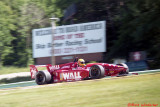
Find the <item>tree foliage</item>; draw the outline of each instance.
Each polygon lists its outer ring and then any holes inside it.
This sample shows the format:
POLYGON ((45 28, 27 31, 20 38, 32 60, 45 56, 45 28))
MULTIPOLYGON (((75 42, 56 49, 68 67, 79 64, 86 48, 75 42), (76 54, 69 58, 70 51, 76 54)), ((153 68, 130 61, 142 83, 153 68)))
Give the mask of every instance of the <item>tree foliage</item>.
MULTIPOLYGON (((76 3, 78 9, 77 13, 73 16, 72 20, 76 23, 88 22, 102 20, 106 20, 107 22, 107 49, 106 60, 108 61, 109 59, 116 58, 124 58, 128 59, 129 55, 129 52, 140 51, 146 51, 147 53, 147 57, 154 60, 155 65, 158 65, 160 62, 160 49, 159 51, 160 43, 160 17, 159 19, 160 13, 160 0, 155 1, 151 0, 133 0, 135 1, 127 0, 98 0, 79 0, 73 1, 75 0, 70 0, 70 2, 67 0, 57 0, 56 2, 58 7, 62 10, 66 9, 67 7, 73 3, 76 3)), ((68 24, 66 22, 62 24, 68 24)))
POLYGON ((53 6, 54 0, 40 0, 42 1, 36 0, 3 0, 1 1, 0 2, 0 8, 1 6, 0 13, 0 56, 1 60, 0 62, 4 65, 5 65, 26 66, 31 63, 33 63, 32 54, 32 29, 51 26, 50 25, 49 17, 51 17, 50 13, 54 14, 54 11, 57 15, 59 13, 54 10, 54 5, 53 6), (52 6, 53 10, 51 10, 50 6, 51 8, 52 6), (50 5, 49 1, 51 1, 50 5))
POLYGON ((160 0, 155 1, 151 0, 133 0, 135 1, 127 0, 68 0, 1 0, 0 3, 0 61, 3 65, 7 65, 26 66, 30 63, 33 63, 32 54, 32 29, 50 26, 49 18, 54 15, 61 18, 59 24, 67 24, 76 23, 82 23, 95 21, 106 20, 107 24, 107 48, 106 61, 115 57, 122 58, 128 58, 129 52, 138 51, 142 50, 147 52, 147 57, 155 60, 155 64, 160 63, 160 49, 159 51, 160 43, 160 26, 159 28, 160 21, 159 16, 160 18, 160 0), (73 3, 75 3, 77 7, 77 11, 71 19, 67 21, 64 21, 64 13, 65 9, 73 3))
POLYGON ((160 14, 160 2, 159 0, 155 1, 149 0, 141 1, 143 0, 134 0, 136 1, 124 0, 126 1, 124 6, 121 9, 122 13, 122 17, 118 20, 120 21, 122 25, 119 28, 119 35, 117 40, 116 40, 111 53, 110 54, 110 55, 120 57, 122 56, 126 58, 129 52, 138 51, 146 51, 147 53, 148 58, 154 59, 157 65, 159 63, 160 57, 160 49, 159 51, 160 43, 160 28, 159 23, 160 25, 160 18, 159 20, 160 14))
POLYGON ((14 39, 14 38, 11 33, 12 31, 16 30, 16 26, 14 24, 14 19, 15 15, 14 15, 12 10, 9 5, 8 7, 4 2, 0 1, 0 8, 1 6, 0 13, 0 59, 1 59, 0 61, 5 59, 3 58, 12 52, 12 47, 11 45, 13 44, 11 44, 14 39))

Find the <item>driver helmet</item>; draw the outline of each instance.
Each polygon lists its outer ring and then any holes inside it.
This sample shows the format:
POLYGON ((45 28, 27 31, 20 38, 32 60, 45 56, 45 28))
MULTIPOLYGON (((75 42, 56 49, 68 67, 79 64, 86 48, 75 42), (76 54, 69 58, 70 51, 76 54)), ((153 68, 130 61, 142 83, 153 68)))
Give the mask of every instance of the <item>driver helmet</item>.
POLYGON ((80 59, 78 60, 78 64, 80 67, 84 67, 85 66, 85 62, 84 59, 80 59))

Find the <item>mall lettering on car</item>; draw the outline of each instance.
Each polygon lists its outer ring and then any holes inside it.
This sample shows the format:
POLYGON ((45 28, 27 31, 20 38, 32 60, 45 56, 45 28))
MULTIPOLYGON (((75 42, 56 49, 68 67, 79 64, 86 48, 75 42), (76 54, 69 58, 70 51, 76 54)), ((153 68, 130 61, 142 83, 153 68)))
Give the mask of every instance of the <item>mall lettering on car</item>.
POLYGON ((71 72, 69 73, 61 73, 60 76, 60 80, 62 80, 65 79, 63 80, 75 79, 75 80, 83 78, 80 76, 80 72, 71 72))

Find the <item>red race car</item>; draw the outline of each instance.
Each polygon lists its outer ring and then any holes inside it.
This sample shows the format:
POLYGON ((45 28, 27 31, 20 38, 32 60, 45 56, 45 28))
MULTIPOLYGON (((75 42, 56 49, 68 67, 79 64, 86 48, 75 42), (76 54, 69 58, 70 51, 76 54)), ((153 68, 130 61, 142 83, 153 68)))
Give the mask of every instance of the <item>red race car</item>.
POLYGON ((54 83, 66 81, 68 82, 71 81, 75 81, 89 79, 98 79, 107 76, 116 76, 121 75, 128 74, 129 70, 127 65, 123 63, 124 64, 117 64, 117 65, 105 63, 94 63, 86 64, 85 66, 85 61, 82 59, 75 58, 75 61, 73 62, 68 63, 64 64, 56 65, 52 66, 51 64, 45 65, 30 65, 31 78, 36 80, 34 81, 39 85, 51 83, 54 83), (44 70, 38 71, 37 68, 39 67, 46 67, 46 70, 44 70))

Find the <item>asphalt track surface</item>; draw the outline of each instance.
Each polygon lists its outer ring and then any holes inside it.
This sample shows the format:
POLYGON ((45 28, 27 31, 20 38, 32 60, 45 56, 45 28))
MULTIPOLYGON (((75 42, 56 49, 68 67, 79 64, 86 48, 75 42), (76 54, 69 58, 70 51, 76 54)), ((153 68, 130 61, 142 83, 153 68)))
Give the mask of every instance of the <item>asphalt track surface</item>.
MULTIPOLYGON (((14 88, 12 89, 16 88, 25 87, 32 86, 36 86, 37 85, 34 80, 33 81, 29 81, 19 82, 15 83, 5 84, 0 85, 0 90, 10 89, 14 88)), ((149 73, 153 73, 160 72, 160 69, 156 70, 152 70, 142 71, 130 72, 133 73, 144 74, 149 73)), ((113 78, 110 76, 106 76, 108 77, 103 77, 106 78, 113 78)), ((133 74, 128 74, 131 75, 133 74)))

